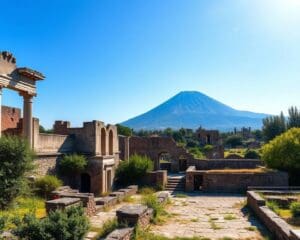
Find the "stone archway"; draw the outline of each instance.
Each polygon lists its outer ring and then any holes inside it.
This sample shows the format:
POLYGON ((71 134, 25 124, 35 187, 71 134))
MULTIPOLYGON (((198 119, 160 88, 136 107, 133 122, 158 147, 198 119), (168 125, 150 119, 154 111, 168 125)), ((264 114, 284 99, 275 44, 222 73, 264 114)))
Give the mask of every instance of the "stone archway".
POLYGON ((172 158, 170 153, 166 151, 162 151, 164 152, 159 153, 158 158, 158 166, 160 170, 165 170, 169 171, 171 170, 171 166, 172 158))

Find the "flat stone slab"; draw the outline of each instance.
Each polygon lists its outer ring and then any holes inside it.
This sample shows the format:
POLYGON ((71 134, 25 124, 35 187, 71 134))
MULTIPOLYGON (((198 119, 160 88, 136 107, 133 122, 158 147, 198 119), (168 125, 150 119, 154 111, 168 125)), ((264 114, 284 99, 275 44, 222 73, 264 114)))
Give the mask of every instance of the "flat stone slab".
POLYGON ((125 193, 124 192, 116 191, 111 193, 110 192, 109 196, 118 197, 119 198, 120 197, 124 197, 125 193))
POLYGON ((127 235, 129 239, 132 234, 133 234, 134 228, 124 228, 120 229, 117 229, 110 233, 105 239, 108 240, 117 240, 124 239, 127 235))
POLYGON ((57 199, 54 200, 46 201, 46 205, 52 205, 67 206, 75 204, 80 202, 81 201, 80 198, 70 198, 65 197, 57 199))
POLYGON ((110 196, 106 196, 106 197, 95 198, 96 205, 101 205, 108 206, 113 205, 117 203, 117 197, 110 196))
POLYGON ((148 209, 148 207, 140 204, 136 204, 138 205, 130 205, 121 207, 116 213, 118 217, 122 217, 137 218, 146 213, 148 209))
POLYGON ((127 195, 131 193, 132 191, 132 189, 128 189, 124 188, 125 189, 119 189, 118 192, 124 192, 125 195, 127 195))

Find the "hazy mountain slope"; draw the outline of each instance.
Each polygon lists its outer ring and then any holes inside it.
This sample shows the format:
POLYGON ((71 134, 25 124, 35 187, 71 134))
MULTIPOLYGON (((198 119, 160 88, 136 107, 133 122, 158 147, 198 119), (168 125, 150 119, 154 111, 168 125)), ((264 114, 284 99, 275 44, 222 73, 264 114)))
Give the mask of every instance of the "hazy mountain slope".
POLYGON ((262 124, 262 119, 267 115, 265 114, 256 113, 245 111, 240 111, 232 108, 199 92, 189 91, 181 92, 155 108, 143 114, 128 120, 122 123, 124 125, 136 129, 160 129, 169 127, 178 129, 182 127, 195 129, 200 126, 211 129, 227 130, 232 129, 235 127, 244 127, 260 128, 262 124))

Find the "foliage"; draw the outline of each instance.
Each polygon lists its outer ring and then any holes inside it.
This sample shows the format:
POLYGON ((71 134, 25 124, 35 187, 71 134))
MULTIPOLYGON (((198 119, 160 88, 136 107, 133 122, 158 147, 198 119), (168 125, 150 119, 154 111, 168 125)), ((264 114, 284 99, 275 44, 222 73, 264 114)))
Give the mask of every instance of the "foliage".
POLYGON ((211 145, 208 144, 203 147, 203 151, 204 153, 208 153, 213 150, 214 147, 211 145))
POLYGON ((119 227, 118 222, 116 218, 112 219, 110 219, 105 222, 104 223, 101 228, 98 232, 97 239, 100 238, 104 238, 110 233, 119 227))
POLYGON ((62 181, 57 178, 57 177, 49 175, 47 175, 45 176, 40 178, 35 181, 35 185, 37 193, 41 196, 45 198, 48 198, 51 192, 55 190, 57 188, 61 186, 62 186, 62 181))
POLYGON ((300 170, 300 128, 292 128, 286 132, 281 135, 277 137, 267 144, 263 146, 262 151, 262 158, 268 167, 283 170, 292 171, 290 172, 296 171, 296 172, 300 170))
POLYGON ((146 194, 148 195, 144 195, 142 199, 143 204, 144 204, 148 207, 152 209, 153 209, 153 219, 152 219, 154 223, 158 222, 159 221, 159 217, 163 214, 165 214, 163 203, 162 205, 158 200, 157 196, 154 194, 146 194))
POLYGON ((33 153, 28 143, 24 140, 20 138, 16 137, 10 137, 2 136, 0 139, 0 208, 2 209, 8 206, 22 191, 26 183, 25 174, 33 168, 33 153))
POLYGON ((194 148, 190 148, 188 149, 189 153, 190 153, 196 158, 201 159, 205 158, 204 154, 202 153, 199 147, 192 147, 194 148))
POLYGON ((132 129, 129 128, 125 126, 119 124, 115 125, 117 126, 118 135, 128 136, 132 136, 132 129))
POLYGON ((290 206, 290 209, 292 213, 292 216, 295 218, 300 217, 300 202, 292 202, 290 206))
POLYGON ((244 158, 247 159, 260 159, 260 155, 257 151, 249 149, 245 152, 244 158))
POLYGON ((15 219, 15 223, 16 227, 13 231, 15 235, 23 239, 32 240, 38 239, 41 240, 50 240, 54 239, 61 240, 78 240, 82 239, 88 230, 89 226, 88 218, 84 215, 84 211, 82 207, 71 207, 63 211, 58 210, 49 213, 47 217, 41 220, 35 217, 34 214, 29 214, 25 215, 22 219, 15 219))
POLYGON ((45 129, 41 124, 39 127, 39 133, 52 133, 55 131, 52 129, 45 129))
POLYGON ((231 147, 232 148, 236 148, 238 146, 242 145, 242 137, 238 135, 234 135, 227 137, 227 139, 225 140, 225 144, 231 147))
POLYGON ((142 195, 146 195, 155 193, 155 189, 151 187, 141 187, 143 188, 139 188, 138 193, 142 195))
POLYGON ((153 162, 149 158, 145 156, 134 155, 130 157, 128 161, 122 161, 116 171, 116 182, 118 185, 125 186, 131 184, 137 184, 141 180, 143 176, 145 176, 146 172, 154 170, 153 169, 153 162))
POLYGON ((298 127, 296 128, 300 128, 300 112, 297 107, 293 107, 293 105, 288 111, 289 115, 287 123, 287 127, 288 129, 298 127))
POLYGON ((5 217, 1 217, 0 215, 0 234, 2 234, 4 230, 5 227, 6 219, 5 217))
POLYGON ((280 208, 280 207, 277 202, 273 201, 267 201, 266 203, 267 207, 268 207, 273 211, 278 214, 279 214, 280 208))
POLYGON ((13 221, 14 218, 19 217, 19 218, 24 217, 25 214, 31 213, 35 214, 37 218, 41 218, 46 216, 45 201, 44 199, 33 197, 17 197, 15 200, 13 205, 6 209, 2 211, 0 211, 0 220, 1 218, 5 219, 5 230, 10 229, 14 226, 13 221))
POLYGON ((71 155, 65 155, 59 164, 59 170, 61 174, 66 175, 73 175, 81 173, 86 168, 87 164, 87 160, 84 155, 73 154, 71 155))
POLYGON ((263 127, 262 129, 264 138, 267 142, 273 139, 277 136, 281 134, 286 131, 286 123, 285 118, 282 112, 281 113, 279 116, 270 116, 263 119, 263 127))

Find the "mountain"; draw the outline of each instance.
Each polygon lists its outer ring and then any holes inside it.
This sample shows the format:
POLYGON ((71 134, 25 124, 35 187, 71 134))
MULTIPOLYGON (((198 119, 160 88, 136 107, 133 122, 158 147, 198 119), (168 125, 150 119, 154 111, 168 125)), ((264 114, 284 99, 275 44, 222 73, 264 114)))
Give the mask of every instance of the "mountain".
POLYGON ((165 102, 151 110, 145 113, 121 123, 122 125, 127 126, 136 130, 143 129, 164 129, 169 127, 175 129, 182 128, 180 127, 195 129, 201 127, 208 129, 217 129, 223 131, 231 130, 235 127, 239 128, 244 127, 250 127, 254 129, 259 129, 262 125, 262 119, 268 115, 266 114, 257 113, 237 110, 218 101, 202 93, 194 91, 184 91, 179 93, 165 102))

